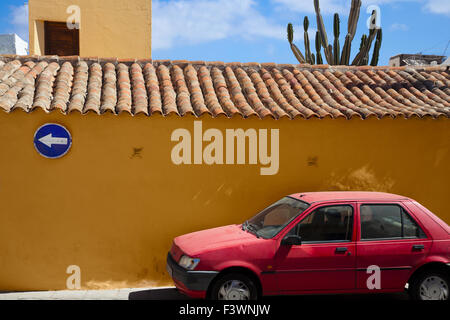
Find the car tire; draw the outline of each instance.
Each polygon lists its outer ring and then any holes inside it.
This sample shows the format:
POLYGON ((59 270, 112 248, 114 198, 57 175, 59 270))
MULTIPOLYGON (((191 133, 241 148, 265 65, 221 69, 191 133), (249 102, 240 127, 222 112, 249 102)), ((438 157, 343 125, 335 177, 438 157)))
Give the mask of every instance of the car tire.
POLYGON ((411 281, 408 291, 412 300, 449 300, 450 292, 450 279, 449 274, 444 271, 438 270, 430 270, 421 273, 411 281))
POLYGON ((212 283, 211 289, 209 290, 207 298, 211 300, 258 300, 258 289, 253 280, 249 277, 243 274, 239 273, 230 273, 222 276, 212 283))

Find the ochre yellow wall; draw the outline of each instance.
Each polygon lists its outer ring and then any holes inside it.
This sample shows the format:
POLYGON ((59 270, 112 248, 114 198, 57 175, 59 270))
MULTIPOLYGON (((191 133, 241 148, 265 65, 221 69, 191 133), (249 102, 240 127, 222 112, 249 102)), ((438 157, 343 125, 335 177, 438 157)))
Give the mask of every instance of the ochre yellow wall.
POLYGON ((449 119, 287 120, 234 119, 202 117, 203 128, 231 129, 238 128, 280 128, 280 169, 276 176, 260 176, 260 165, 178 166, 171 163, 171 132, 178 128, 187 128, 192 132, 194 118, 129 116, 125 114, 118 116, 71 113, 68 117, 56 112, 48 114, 38 110, 28 115, 18 109, 10 114, 0 112, 0 272, 0 290, 66 289, 66 267, 77 264, 81 269, 82 288, 110 288, 164 284, 169 281, 165 271, 166 255, 175 236, 200 229, 241 222, 284 195, 297 192, 325 190, 373 190, 393 192, 414 198, 449 223, 450 219, 449 185, 450 177, 450 123, 449 119), (69 129, 73 138, 72 148, 66 156, 57 160, 48 160, 38 154, 33 145, 33 136, 37 128, 48 122, 60 123, 69 129), (142 148, 141 158, 132 156, 134 148, 142 148))
POLYGON ((66 22, 71 14, 66 12, 67 8, 72 5, 80 6, 81 12, 80 41, 80 56, 89 57, 109 57, 151 59, 151 0, 134 0, 130 1, 118 0, 29 0, 29 20, 30 54, 42 55, 45 53, 44 46, 44 36, 43 21, 66 22))

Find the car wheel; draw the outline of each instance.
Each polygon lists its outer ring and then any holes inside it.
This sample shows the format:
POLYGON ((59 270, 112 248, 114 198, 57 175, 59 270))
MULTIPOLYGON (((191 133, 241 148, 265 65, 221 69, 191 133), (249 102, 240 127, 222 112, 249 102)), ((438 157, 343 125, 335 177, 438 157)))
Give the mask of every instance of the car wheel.
POLYGON ((443 272, 439 271, 429 271, 421 274, 412 281, 410 289, 410 295, 413 300, 449 300, 449 290, 450 286, 449 275, 443 272))
POLYGON ((231 273, 225 275, 221 277, 213 283, 209 294, 208 298, 212 300, 257 300, 258 296, 258 291, 254 281, 245 275, 238 273, 231 273))

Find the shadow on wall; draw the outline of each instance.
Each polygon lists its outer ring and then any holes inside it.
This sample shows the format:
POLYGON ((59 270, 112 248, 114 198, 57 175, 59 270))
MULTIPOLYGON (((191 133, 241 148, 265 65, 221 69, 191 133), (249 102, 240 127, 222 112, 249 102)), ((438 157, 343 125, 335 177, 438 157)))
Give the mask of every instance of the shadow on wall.
POLYGON ((172 281, 153 281, 149 280, 129 281, 115 281, 111 280, 107 281, 99 281, 91 280, 83 283, 82 289, 87 290, 111 290, 115 289, 136 288, 155 288, 165 286, 173 285, 172 281))
POLYGON ((367 165, 355 170, 350 169, 343 175, 332 172, 329 178, 322 187, 323 190, 338 191, 369 191, 388 192, 392 192, 395 183, 393 179, 387 176, 381 177, 377 177, 374 170, 370 169, 368 165, 367 165))

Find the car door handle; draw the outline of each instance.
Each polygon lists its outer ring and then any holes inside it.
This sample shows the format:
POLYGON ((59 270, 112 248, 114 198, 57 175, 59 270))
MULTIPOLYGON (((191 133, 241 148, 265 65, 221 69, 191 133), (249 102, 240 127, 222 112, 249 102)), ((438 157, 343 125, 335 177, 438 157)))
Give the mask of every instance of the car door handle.
POLYGON ((413 252, 414 251, 424 250, 425 249, 424 245, 413 245, 412 250, 413 248, 413 252))
POLYGON ((335 251, 335 253, 344 253, 348 251, 348 248, 346 247, 337 247, 335 251))

